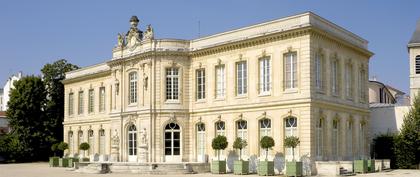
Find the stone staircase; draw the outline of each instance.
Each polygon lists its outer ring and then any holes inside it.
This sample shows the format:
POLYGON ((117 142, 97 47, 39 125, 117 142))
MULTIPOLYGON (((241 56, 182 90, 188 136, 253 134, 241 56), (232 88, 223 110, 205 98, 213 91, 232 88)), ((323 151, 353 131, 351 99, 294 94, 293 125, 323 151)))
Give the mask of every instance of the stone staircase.
POLYGON ((82 162, 77 165, 76 173, 77 172, 94 174, 111 173, 125 173, 148 174, 164 175, 168 174, 193 174, 201 171, 204 169, 210 168, 208 164, 200 164, 178 163, 114 163, 82 162))

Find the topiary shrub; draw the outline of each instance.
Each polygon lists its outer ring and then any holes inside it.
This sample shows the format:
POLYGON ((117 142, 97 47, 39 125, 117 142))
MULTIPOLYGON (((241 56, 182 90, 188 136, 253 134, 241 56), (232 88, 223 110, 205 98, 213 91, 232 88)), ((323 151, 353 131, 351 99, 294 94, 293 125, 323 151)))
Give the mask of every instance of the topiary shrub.
POLYGON ((84 151, 84 153, 85 155, 85 151, 89 149, 90 147, 90 145, 88 143, 84 142, 85 143, 81 143, 79 146, 79 150, 80 149, 84 151))
POLYGON ((266 158, 265 158, 267 162, 268 150, 271 149, 274 145, 275 147, 275 143, 273 138, 269 136, 265 136, 261 138, 260 143, 261 148, 265 149, 266 151, 266 158))
POLYGON ((235 149, 239 149, 239 160, 241 160, 242 150, 244 148, 248 145, 247 144, 246 140, 241 139, 243 138, 237 137, 234 142, 233 144, 233 148, 235 149))
POLYGON ((68 144, 64 142, 60 142, 57 147, 58 150, 63 151, 63 155, 64 153, 64 151, 69 148, 69 145, 68 144))
POLYGON ((220 150, 224 150, 228 145, 227 138, 225 136, 219 135, 215 137, 212 141, 212 148, 217 151, 218 162, 219 160, 220 162, 220 150))
POLYGON ((299 138, 294 136, 287 136, 285 139, 284 145, 289 148, 292 148, 293 161, 295 160, 294 155, 294 147, 295 149, 300 142, 299 138))
POLYGON ((59 143, 55 143, 51 145, 51 150, 54 154, 54 156, 56 156, 56 152, 58 149, 58 147, 59 143))

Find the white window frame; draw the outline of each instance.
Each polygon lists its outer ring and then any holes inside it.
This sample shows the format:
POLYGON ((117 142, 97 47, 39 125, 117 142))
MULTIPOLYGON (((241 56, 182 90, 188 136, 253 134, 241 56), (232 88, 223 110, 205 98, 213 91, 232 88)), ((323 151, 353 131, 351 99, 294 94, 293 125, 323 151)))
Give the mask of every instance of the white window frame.
POLYGON ((353 123, 350 119, 348 122, 347 120, 347 151, 350 159, 348 160, 352 160, 353 158, 353 123))
POLYGON ((201 162, 205 162, 206 144, 206 139, 205 124, 203 123, 197 123, 196 126, 196 131, 197 141, 196 139, 197 147, 197 161, 201 162))
POLYGON ((316 144, 317 148, 316 155, 319 160, 322 160, 323 152, 324 149, 323 148, 323 130, 324 121, 321 117, 320 119, 318 119, 316 126, 316 144))
POLYGON ((79 91, 78 96, 78 114, 80 115, 84 113, 84 100, 83 96, 84 98, 84 93, 83 91, 79 91))
MULTIPOLYGON (((266 136, 270 136, 271 138, 271 130, 272 124, 271 119, 266 118, 262 118, 264 119, 259 120, 259 131, 260 139, 261 141, 262 137, 266 136)), ((265 149, 261 148, 260 149, 260 156, 265 156, 266 154, 264 153, 266 153, 265 149)))
POLYGON ((105 110, 105 87, 100 87, 99 90, 99 112, 104 112, 105 110))
POLYGON ((88 151, 89 156, 90 155, 93 155, 94 153, 94 147, 95 143, 94 139, 95 139, 94 135, 94 131, 93 130, 89 130, 88 133, 88 143, 90 147, 88 151))
POLYGON ((88 94, 88 112, 89 114, 94 113, 94 89, 89 89, 88 94))
POLYGON ((339 152, 339 126, 340 124, 338 119, 334 119, 333 121, 332 132, 332 154, 335 160, 338 160, 339 152))
POLYGON ((360 102, 365 102, 366 97, 365 82, 365 76, 366 72, 364 68, 361 68, 359 74, 359 86, 360 102))
POLYGON ((297 74, 298 69, 297 56, 297 52, 289 52, 285 54, 284 55, 284 81, 285 85, 284 86, 285 90, 298 88, 298 72, 297 74))
POLYGON ((69 93, 68 104, 68 115, 70 116, 74 114, 74 93, 69 93))
POLYGON ((352 99, 353 95, 353 74, 352 70, 353 70, 352 64, 348 63, 349 64, 346 64, 345 76, 346 90, 346 96, 348 99, 352 99))
POLYGON ((224 121, 218 121, 215 123, 215 127, 216 131, 214 132, 216 132, 216 136, 219 135, 225 136, 226 125, 224 121))
POLYGON ((333 95, 338 96, 339 92, 339 63, 337 59, 333 59, 331 63, 331 91, 333 95))
POLYGON ((73 131, 69 131, 68 134, 69 151, 70 154, 73 154, 74 152, 74 148, 75 150, 74 145, 74 136, 73 138, 74 134, 73 131))
POLYGON ((99 154, 104 155, 105 153, 105 131, 104 129, 100 129, 99 132, 99 154))
POLYGON ((246 95, 248 90, 247 85, 247 79, 248 75, 247 66, 247 62, 245 61, 240 61, 236 63, 236 85, 237 87, 236 92, 237 96, 241 96, 246 95))
POLYGON ((138 76, 137 72, 134 71, 129 73, 129 104, 136 104, 137 102, 137 98, 138 94, 137 92, 138 76))
MULTIPOLYGON (((243 119, 236 121, 236 137, 238 137, 248 142, 247 139, 248 141, 248 122, 245 120, 241 120, 243 119)), ((248 153, 247 148, 243 148, 245 149, 242 149, 242 155, 247 155, 248 153)))
POLYGON ((222 65, 218 65, 215 67, 216 73, 216 99, 223 99, 225 96, 226 89, 225 72, 225 65, 221 64, 222 65))
POLYGON ((267 56, 259 59, 259 91, 260 95, 269 95, 271 90, 271 60, 269 56, 267 56))
POLYGON ((321 53, 317 52, 315 55, 315 86, 318 91, 322 91, 323 87, 323 57, 321 53))
MULTIPOLYGON (((284 123, 285 137, 292 136, 298 137, 297 130, 298 132, 298 120, 297 118, 293 116, 290 116, 284 119, 284 123)), ((286 159, 291 160, 292 160, 293 155, 292 152, 292 148, 285 148, 285 153, 286 159)), ((298 148, 299 150, 298 145, 295 149, 295 157, 299 157, 299 153, 298 148)))
POLYGON ((206 98, 206 91, 205 86, 206 88, 205 81, 205 69, 203 68, 196 70, 196 100, 202 100, 206 98))
POLYGON ((180 83, 179 76, 180 72, 179 68, 175 67, 170 67, 165 69, 166 75, 166 100, 169 101, 178 101, 179 99, 179 91, 180 83))

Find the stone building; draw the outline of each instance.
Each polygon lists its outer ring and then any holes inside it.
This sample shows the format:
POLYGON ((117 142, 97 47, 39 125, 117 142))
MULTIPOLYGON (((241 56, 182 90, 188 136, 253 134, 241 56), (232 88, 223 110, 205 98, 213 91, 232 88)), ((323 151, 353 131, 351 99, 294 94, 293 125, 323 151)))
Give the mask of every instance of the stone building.
POLYGON ((417 23, 416 28, 407 46, 409 55, 410 69, 410 92, 411 102, 420 90, 420 19, 417 23))
POLYGON ((66 74, 65 85, 65 103, 64 140, 70 144, 70 149, 66 152, 71 155, 79 153, 78 144, 85 141, 92 145, 88 155, 98 154, 101 160, 132 162, 208 162, 216 155, 211 146, 211 140, 217 135, 226 135, 230 146, 223 152, 223 156, 228 159, 228 165, 237 156, 232 147, 235 138, 240 137, 247 140, 248 144, 243 153, 243 158, 255 161, 260 155, 262 151, 259 145, 260 137, 267 135, 274 138, 275 146, 270 152, 270 158, 279 163, 292 159, 291 149, 283 147, 284 138, 291 135, 298 136, 301 142, 295 152, 297 156, 312 163, 317 161, 349 160, 367 157, 368 153, 369 104, 368 99, 368 73, 369 59, 373 54, 368 49, 368 41, 311 12, 304 13, 191 40, 169 39, 154 39, 153 28, 149 25, 144 32, 137 28, 139 21, 134 15, 130 20, 131 26, 127 34, 118 34, 118 44, 112 51, 112 58, 106 62, 76 70, 66 74))

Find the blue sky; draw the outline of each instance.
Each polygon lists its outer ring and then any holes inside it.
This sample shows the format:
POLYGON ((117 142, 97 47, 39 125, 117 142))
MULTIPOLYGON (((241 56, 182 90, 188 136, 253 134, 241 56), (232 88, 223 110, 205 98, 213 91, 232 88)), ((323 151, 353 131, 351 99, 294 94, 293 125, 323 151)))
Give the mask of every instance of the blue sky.
POLYGON ((93 0, 87 1, 78 0, 66 1, 53 0, 35 1, 29 1, 14 0, 14 1, 0 1, 0 84, 4 84, 9 75, 22 71, 26 74, 40 74, 40 70, 44 64, 63 58, 74 64, 81 66, 86 66, 102 62, 110 59, 112 47, 116 44, 116 35, 120 32, 126 32, 129 27, 128 19, 133 15, 137 15, 140 20, 140 26, 143 30, 148 23, 154 27, 156 38, 170 38, 193 39, 198 37, 198 20, 201 24, 201 36, 208 35, 254 24, 307 11, 311 11, 339 25, 369 41, 369 50, 375 53, 370 62, 370 76, 375 76, 381 81, 407 92, 409 88, 408 54, 406 46, 414 30, 416 22, 420 17, 420 1, 389 1, 377 0, 367 1, 363 0, 341 1, 303 1, 257 0, 253 1, 237 0, 182 0, 116 1, 93 0))

